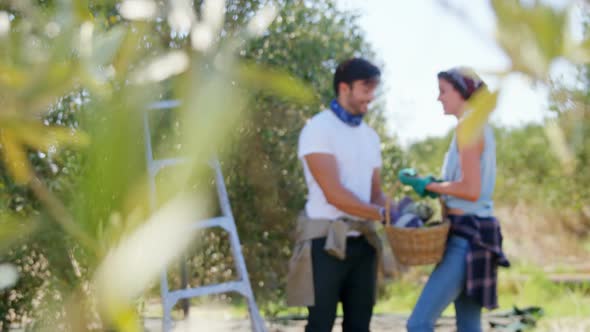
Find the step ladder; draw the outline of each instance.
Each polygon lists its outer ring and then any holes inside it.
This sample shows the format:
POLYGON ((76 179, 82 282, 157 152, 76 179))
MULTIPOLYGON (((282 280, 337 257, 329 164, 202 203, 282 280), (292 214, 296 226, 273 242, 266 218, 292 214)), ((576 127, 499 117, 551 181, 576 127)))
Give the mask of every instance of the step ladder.
MULTIPOLYGON (((196 232, 207 228, 220 227, 228 233, 237 274, 237 280, 218 284, 214 284, 193 288, 188 288, 188 281, 186 259, 181 259, 181 289, 173 290, 169 289, 166 269, 161 273, 161 292, 163 311, 163 332, 169 332, 172 327, 171 311, 178 301, 182 301, 185 320, 189 315, 189 298, 233 292, 241 294, 247 300, 252 331, 257 332, 267 332, 266 328, 255 301, 242 252, 237 230, 232 212, 219 162, 215 159, 209 162, 214 171, 216 188, 221 212, 221 216, 205 220, 197 221, 191 225, 191 230, 196 232)), ((179 107, 181 102, 174 100, 165 100, 150 105, 144 116, 144 128, 148 183, 150 194, 150 206, 153 212, 157 207, 156 177, 160 170, 166 167, 177 165, 184 161, 180 158, 154 160, 151 138, 149 116, 152 111, 165 111, 179 107)))

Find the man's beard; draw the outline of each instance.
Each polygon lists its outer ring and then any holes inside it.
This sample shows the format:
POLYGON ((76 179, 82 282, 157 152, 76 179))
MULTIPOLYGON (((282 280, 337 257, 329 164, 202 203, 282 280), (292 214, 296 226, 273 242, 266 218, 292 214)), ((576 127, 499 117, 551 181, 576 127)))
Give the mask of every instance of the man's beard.
POLYGON ((356 100, 349 99, 349 106, 351 114, 356 115, 361 115, 365 113, 363 111, 362 113, 363 105, 363 104, 364 103, 355 101, 356 100))

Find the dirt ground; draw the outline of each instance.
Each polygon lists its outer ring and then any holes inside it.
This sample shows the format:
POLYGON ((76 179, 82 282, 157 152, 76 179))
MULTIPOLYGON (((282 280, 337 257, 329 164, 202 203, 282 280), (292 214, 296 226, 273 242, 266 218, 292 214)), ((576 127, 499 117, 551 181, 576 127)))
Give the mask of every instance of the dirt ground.
MULTIPOLYGON (((251 332, 250 321, 245 319, 210 320, 203 318, 191 318, 187 321, 179 322, 173 331, 196 331, 219 332, 225 331, 246 332, 251 332)), ((385 316, 375 316, 372 321, 371 328, 371 332, 384 332, 405 331, 405 317, 390 315, 385 316)), ((267 322, 267 327, 269 332, 303 332, 305 325, 305 320, 292 320, 284 321, 276 322, 267 322)), ((146 331, 153 332, 158 332, 162 330, 161 325, 161 320, 150 319, 145 321, 146 331)), ((435 331, 454 331, 453 325, 445 324, 448 326, 441 326, 435 331)), ((333 332, 341 332, 341 319, 338 318, 333 332)))
MULTIPOLYGON (((193 315, 187 320, 177 322, 174 331, 182 332, 185 331, 196 331, 219 332, 226 331, 247 332, 251 332, 250 321, 247 319, 241 319, 231 318, 223 319, 197 315, 193 315)), ((372 320, 371 329, 372 332, 387 332, 406 331, 405 326, 407 317, 402 315, 390 314, 385 315, 375 315, 372 320)), ((272 322, 267 322, 267 327, 269 332, 300 332, 304 330, 305 320, 295 319, 293 320, 283 320, 272 322)), ((438 320, 436 331, 439 332, 455 331, 454 322, 454 317, 444 317, 438 320)), ((161 319, 152 318, 145 320, 146 331, 153 332, 158 332, 162 330, 161 319)), ((502 331, 499 329, 491 329, 486 317, 483 320, 484 331, 502 331)), ((335 325, 333 332, 341 332, 341 318, 338 318, 335 325)))
MULTIPOLYGON (((208 306, 191 306, 188 319, 181 320, 182 315, 180 311, 175 311, 173 317, 175 317, 174 332, 202 331, 211 332, 223 332, 227 331, 246 332, 252 331, 249 319, 241 314, 237 314, 229 307, 206 305, 208 306)), ((482 320, 482 326, 485 332, 514 332, 519 330, 515 328, 523 318, 537 320, 537 327, 525 331, 544 332, 590 332, 590 317, 578 318, 554 318, 525 315, 521 316, 514 315, 513 310, 496 310, 496 311, 484 313, 482 320), (492 328, 490 322, 497 324, 496 328, 492 328), (512 324, 511 328, 502 328, 512 324)), ((406 331, 405 326, 408 317, 404 314, 391 313, 374 314, 371 323, 371 332, 389 332, 406 331)), ((297 317, 293 316, 265 322, 268 332, 303 332, 306 323, 304 316, 297 317)), ((162 332, 161 311, 158 310, 159 306, 154 302, 146 307, 150 310, 144 311, 144 324, 146 332, 162 332)), ((456 331, 454 317, 445 316, 437 321, 436 332, 445 332, 456 331)), ((332 332, 341 332, 341 318, 338 317, 332 332)))
MULTIPOLYGON (((217 332, 233 331, 238 332, 248 332, 252 331, 249 319, 232 315, 227 309, 215 308, 191 307, 189 318, 185 320, 179 320, 175 322, 174 332, 196 331, 217 332)), ((590 317, 572 317, 558 318, 540 317, 535 327, 520 331, 549 332, 590 332, 590 317)), ((525 316, 506 315, 512 311, 495 311, 490 313, 485 313, 482 318, 482 325, 485 332, 513 332, 518 331, 518 324, 525 316), (492 328, 490 322, 503 325, 492 328), (510 324, 510 328, 504 328, 510 324)), ((385 314, 375 314, 372 319, 371 326, 371 332, 389 332, 406 331, 405 326, 408 317, 402 314, 389 313, 385 314)), ((266 321, 267 332, 303 332, 306 322, 302 317, 284 318, 274 321, 266 321)), ((145 332, 162 332, 162 320, 156 312, 152 312, 151 318, 144 318, 145 332)), ((438 320, 435 332, 447 332, 456 331, 455 324, 455 318, 445 316, 438 320)), ((333 332, 341 332, 341 318, 337 318, 333 332)))

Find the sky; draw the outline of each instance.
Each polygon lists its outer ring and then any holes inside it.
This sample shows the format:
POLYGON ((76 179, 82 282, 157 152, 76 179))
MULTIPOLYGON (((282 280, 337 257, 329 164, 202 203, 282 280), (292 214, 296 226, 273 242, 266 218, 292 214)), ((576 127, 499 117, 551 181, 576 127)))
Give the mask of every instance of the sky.
MULTIPOLYGON (((436 75, 439 71, 460 65, 473 67, 493 90, 499 88, 499 82, 490 74, 510 68, 510 60, 495 42, 496 17, 488 0, 446 0, 452 8, 460 8, 463 17, 442 5, 440 0, 337 0, 338 5, 343 9, 351 10, 360 15, 359 24, 377 55, 377 60, 383 63, 382 81, 386 107, 385 114, 389 133, 398 138, 400 145, 405 146, 428 137, 445 135, 457 123, 454 118, 443 115, 442 108, 437 100, 438 86, 436 75)), ((503 81, 497 108, 491 116, 491 122, 501 126, 518 127, 528 123, 539 123, 552 114, 548 109, 548 88, 541 86, 534 87, 524 76, 514 74, 503 81)), ((564 61, 558 62, 551 67, 552 76, 571 80, 574 75, 574 68, 564 61)), ((562 7, 570 2, 565 0, 546 0, 553 6, 562 7)), ((574 35, 582 33, 572 28, 574 35)))

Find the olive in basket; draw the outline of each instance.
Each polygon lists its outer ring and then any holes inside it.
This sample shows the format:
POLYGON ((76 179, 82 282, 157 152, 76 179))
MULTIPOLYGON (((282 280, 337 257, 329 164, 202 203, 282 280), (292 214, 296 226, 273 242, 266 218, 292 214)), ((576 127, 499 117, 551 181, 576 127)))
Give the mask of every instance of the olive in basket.
POLYGON ((434 212, 431 206, 424 202, 414 202, 411 198, 407 196, 392 206, 390 210, 390 224, 399 227, 411 227, 418 228, 423 226, 428 223, 434 212))

